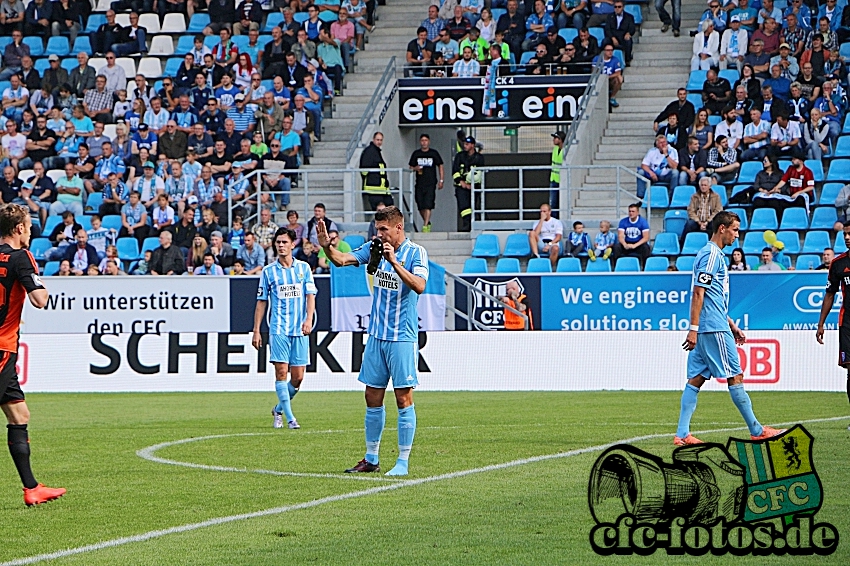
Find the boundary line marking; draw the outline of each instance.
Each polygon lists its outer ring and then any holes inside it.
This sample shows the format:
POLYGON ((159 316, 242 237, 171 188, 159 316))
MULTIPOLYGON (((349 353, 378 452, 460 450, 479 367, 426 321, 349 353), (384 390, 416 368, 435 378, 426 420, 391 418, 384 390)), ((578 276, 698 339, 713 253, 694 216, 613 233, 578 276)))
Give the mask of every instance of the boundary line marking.
MULTIPOLYGON (((440 481, 447 480, 539 462, 570 457, 604 450, 615 445, 669 437, 670 432, 656 434, 642 435, 612 442, 558 453, 537 456, 427 477, 402 481, 347 493, 330 496, 297 504, 276 507, 259 511, 215 518, 204 521, 167 528, 68 549, 51 552, 0 563, 0 566, 23 566, 140 542, 214 526, 240 521, 276 515, 381 493, 440 481)), ((850 417, 844 416, 774 423, 778 425, 787 425, 826 422, 842 420, 850 417)), ((740 427, 696 431, 697 435, 746 430, 746 426, 740 427)))

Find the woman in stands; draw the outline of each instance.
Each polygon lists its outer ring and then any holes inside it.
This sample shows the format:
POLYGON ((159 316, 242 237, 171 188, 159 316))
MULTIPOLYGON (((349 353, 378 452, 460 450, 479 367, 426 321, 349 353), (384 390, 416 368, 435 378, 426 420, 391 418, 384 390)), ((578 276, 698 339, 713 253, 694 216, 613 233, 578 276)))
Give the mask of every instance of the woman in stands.
POLYGON ((143 164, 146 162, 151 160, 149 149, 142 147, 137 155, 132 155, 130 158, 130 162, 127 167, 127 185, 131 187, 137 178, 143 175, 143 164))
POLYGON ((483 8, 481 11, 481 16, 479 20, 475 25, 480 31, 480 37, 489 43, 490 43, 495 39, 496 23, 493 19, 491 11, 487 8, 483 8))
POLYGON ((147 109, 145 103, 142 98, 135 98, 132 103, 132 109, 124 115, 124 122, 129 125, 130 133, 136 133, 140 122, 144 116, 147 109))
POLYGON ((127 125, 123 123, 119 123, 116 127, 116 136, 114 140, 112 140, 113 153, 123 160, 126 166, 128 164, 132 156, 131 151, 131 141, 128 135, 128 129, 127 125))
MULTIPOLYGON (((779 167, 776 157, 770 156, 766 156, 763 160, 763 165, 764 169, 757 174, 752 189, 751 199, 757 194, 767 195, 772 193, 781 180, 783 175, 783 171, 779 167)), ((759 206, 758 201, 765 202, 761 199, 754 199, 754 206, 759 206)))
POLYGON ((708 112, 704 107, 698 111, 694 122, 688 134, 696 138, 699 142, 701 149, 707 152, 714 146, 714 128, 708 122, 708 112))
POLYGON ((245 53, 240 53, 237 63, 233 65, 234 82, 237 87, 244 92, 251 87, 251 79, 254 69, 252 65, 250 56, 245 53))
POLYGON ((753 66, 747 63, 743 65, 740 78, 734 83, 732 91, 735 92, 738 86, 744 86, 747 93, 747 98, 753 101, 754 105, 760 104, 762 101, 761 90, 761 83, 758 78, 756 78, 753 66))
POLYGON ((192 245, 187 256, 187 269, 191 274, 194 270, 194 269, 203 265, 203 257, 207 246, 207 242, 201 235, 196 235, 193 239, 192 245))
POLYGON ((742 248, 738 247, 733 250, 730 261, 729 268, 730 271, 746 271, 751 269, 749 265, 746 264, 744 252, 742 248))

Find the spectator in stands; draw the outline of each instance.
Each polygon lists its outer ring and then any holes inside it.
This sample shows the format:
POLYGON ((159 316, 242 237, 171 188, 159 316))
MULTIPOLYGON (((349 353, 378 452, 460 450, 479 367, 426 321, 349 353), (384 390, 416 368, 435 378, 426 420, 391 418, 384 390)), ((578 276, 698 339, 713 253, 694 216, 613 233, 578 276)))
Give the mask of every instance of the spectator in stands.
POLYGON ((50 205, 49 214, 53 216, 69 212, 74 215, 83 216, 83 205, 82 192, 84 189, 83 180, 76 174, 74 164, 68 163, 65 167, 66 176, 58 179, 56 183, 57 197, 56 201, 50 205))
POLYGON ((111 47, 112 51, 118 56, 121 57, 139 53, 143 56, 147 55, 146 32, 146 28, 138 26, 139 15, 133 11, 129 16, 130 21, 130 25, 120 29, 115 40, 111 47))
POLYGON ((555 25, 551 15, 547 12, 544 0, 534 0, 534 13, 530 14, 526 19, 526 35, 525 40, 522 45, 524 51, 532 50, 536 45, 544 40, 546 35, 547 30, 555 25))
POLYGON ((116 41, 120 33, 122 26, 115 21, 116 14, 114 10, 110 9, 106 11, 106 22, 100 25, 95 33, 90 34, 90 41, 93 53, 97 56, 104 54, 116 41))
POLYGON ((559 219, 552 217, 552 208, 545 203, 540 206, 540 217, 532 230, 528 233, 529 243, 534 257, 549 256, 554 271, 561 249, 561 242, 563 238, 563 225, 559 219))
POLYGON ((739 86, 734 89, 735 97, 732 103, 732 107, 735 113, 736 120, 742 122, 745 127, 750 121, 750 117, 749 112, 755 104, 747 96, 746 90, 743 86, 739 86))
MULTIPOLYGON (((798 61, 806 47, 806 42, 811 27, 809 18, 799 17, 795 14, 786 12, 784 28, 781 33, 781 41, 789 44, 791 56, 795 57, 798 61)), ((793 1, 787 10, 803 9, 808 10, 808 7, 802 4, 802 0, 793 1)))
POLYGON ((47 119, 44 115, 36 117, 36 126, 30 133, 26 145, 27 157, 19 161, 19 166, 24 169, 31 168, 34 162, 48 159, 56 155, 54 147, 56 143, 57 135, 54 131, 47 128, 47 119))
POLYGON ((484 41, 489 45, 495 40, 496 30, 496 21, 492 19, 492 11, 488 8, 483 8, 481 11, 481 17, 474 27, 480 31, 480 39, 484 41))
POLYGON ((722 10, 719 0, 709 0, 708 7, 701 16, 697 34, 701 31, 704 31, 704 22, 711 21, 718 34, 723 33, 726 27, 726 12, 722 10))
POLYGON ((637 171, 640 177, 637 181, 637 197, 643 199, 649 185, 662 183, 667 184, 672 192, 678 181, 678 175, 674 174, 678 169, 678 163, 679 159, 677 150, 668 143, 667 138, 663 135, 656 135, 654 147, 648 150, 637 171))
POLYGON ((617 240, 617 235, 610 231, 611 223, 606 220, 601 220, 599 227, 599 231, 594 239, 594 248, 587 251, 591 261, 596 261, 599 256, 606 261, 613 252, 613 248, 617 240))
POLYGON ((263 96, 263 100, 259 107, 253 114, 261 126, 257 129, 266 132, 267 139, 271 139, 275 134, 281 130, 285 113, 282 107, 275 101, 273 92, 267 91, 263 96))
POLYGON ((694 37, 693 48, 693 55, 691 59, 691 70, 707 70, 718 65, 720 56, 720 38, 711 19, 705 19, 700 26, 701 32, 694 37))
POLYGON ((173 227, 173 239, 174 245, 180 248, 184 253, 187 253, 197 232, 194 222, 194 212, 190 207, 185 207, 181 215, 181 220, 173 227))
MULTIPOLYGON (((459 43, 466 38, 472 26, 471 22, 463 14, 463 8, 459 5, 455 5, 453 17, 446 22, 446 29, 448 29, 450 37, 459 43)), ((420 35, 418 31, 416 35, 420 35)), ((426 38, 427 36, 427 29, 426 31, 426 38)))
POLYGON ((701 232, 709 234, 710 230, 711 222, 716 214, 723 210, 720 197, 712 188, 712 179, 708 177, 704 177, 699 180, 698 190, 691 197, 687 208, 688 218, 681 237, 683 242, 688 233, 694 232, 701 232))
POLYGON ((718 124, 715 129, 715 141, 721 136, 726 137, 730 149, 736 152, 739 150, 743 136, 743 123, 738 120, 738 115, 733 106, 730 106, 722 111, 723 121, 718 124))
POLYGON ((447 30, 444 29, 439 31, 437 41, 435 44, 435 55, 438 53, 442 53, 445 59, 444 63, 447 65, 453 65, 459 59, 460 53, 458 42, 451 39, 447 30))
MULTIPOLYGON (((23 126, 22 120, 24 111, 26 110, 29 102, 29 90, 21 84, 20 76, 16 73, 10 77, 10 85, 2 92, 2 100, 3 116, 23 126)), ((23 127, 21 127, 21 134, 27 134, 23 127)))
POLYGON ((842 11, 839 28, 836 31, 839 44, 842 44, 846 42, 850 39, 850 10, 848 10, 848 6, 845 6, 842 11))
POLYGON ((790 207, 798 206, 808 208, 810 198, 814 193, 815 184, 813 173, 804 163, 802 158, 795 155, 791 160, 791 165, 786 171, 780 180, 770 192, 761 191, 755 195, 753 202, 754 207, 771 207, 780 212, 790 207))
MULTIPOLYGON (((329 35, 338 47, 343 61, 344 66, 349 73, 353 70, 353 63, 352 58, 356 48, 356 29, 353 21, 349 19, 346 7, 341 7, 339 12, 338 21, 331 23, 329 35)), ((437 33, 438 34, 444 30, 440 28, 437 33)), ((443 27, 445 23, 443 20, 443 27)))
POLYGON ((809 118, 811 108, 811 104, 809 100, 803 96, 802 88, 800 83, 795 81, 791 83, 790 92, 790 97, 786 102, 785 108, 789 118, 800 123, 801 128, 809 118))
POLYGON ((825 49, 823 43, 824 39, 821 33, 813 33, 810 37, 811 47, 806 49, 801 56, 799 63, 805 67, 805 63, 811 63, 812 73, 815 77, 824 77, 824 67, 829 58, 829 51, 825 49))
POLYGON ((256 236, 250 232, 245 235, 245 245, 240 248, 237 254, 237 260, 243 263, 245 274, 250 275, 254 275, 259 273, 265 265, 266 253, 256 242, 256 236))
POLYGON ((577 63, 590 63, 599 55, 600 51, 597 39, 591 34, 587 28, 583 28, 579 30, 578 36, 572 42, 576 50, 574 61, 577 63))
POLYGON ((789 79, 783 77, 781 66, 777 64, 771 67, 771 76, 767 79, 763 81, 763 89, 770 87, 775 97, 783 103, 790 98, 790 87, 791 83, 789 79))
POLYGON ((828 141, 829 126, 826 120, 823 119, 819 109, 813 108, 808 122, 803 122, 800 126, 803 131, 803 141, 806 152, 806 158, 821 161, 824 155, 828 150, 827 139, 828 141))
POLYGON ((0 72, 0 81, 10 80, 10 78, 20 72, 22 68, 22 58, 30 56, 30 47, 23 43, 23 34, 17 30, 12 32, 13 41, 4 47, 3 64, 3 68, 0 72))
POLYGON ((614 47, 609 43, 603 47, 601 55, 595 56, 592 62, 595 64, 601 61, 602 65, 602 74, 608 76, 609 92, 609 105, 615 108, 620 105, 615 98, 623 84, 623 72, 622 67, 618 58, 614 57, 614 47))
POLYGON ((209 275, 224 276, 223 267, 215 263, 214 253, 209 252, 204 252, 202 264, 193 270, 193 275, 209 275))
POLYGON ((51 29, 51 23, 54 3, 47 0, 34 0, 26 7, 25 14, 24 33, 28 36, 41 36, 46 39, 50 35, 51 29))
POLYGON ((744 64, 749 64, 755 72, 756 76, 761 79, 766 79, 769 75, 769 67, 771 56, 764 52, 764 41, 761 39, 751 39, 748 53, 744 58, 744 64))
POLYGON ((83 107, 86 115, 92 120, 103 123, 111 123, 113 119, 112 114, 113 91, 106 89, 107 78, 103 75, 98 75, 95 82, 95 88, 86 91, 83 101, 83 107))
POLYGON ((224 268, 229 268, 233 263, 236 258, 236 254, 231 245, 223 241, 223 235, 220 230, 216 230, 210 233, 210 242, 209 247, 205 250, 205 254, 210 253, 213 255, 216 264, 224 268))
POLYGON ((71 265, 71 269, 74 275, 80 276, 84 275, 90 266, 95 266, 96 269, 99 264, 99 260, 96 249, 90 244, 88 244, 88 236, 85 229, 80 228, 76 233, 76 246, 67 246, 65 250, 65 259, 69 261, 71 265))
POLYGON ((734 180, 740 167, 740 163, 737 162, 737 153, 734 148, 729 147, 728 139, 724 135, 720 135, 715 138, 715 147, 710 150, 708 154, 706 173, 714 178, 720 185, 734 180))
POLYGON ((236 10, 236 17, 239 19, 233 23, 233 31, 234 35, 248 34, 249 30, 259 31, 263 18, 263 14, 262 5, 257 0, 243 0, 238 6, 236 10))
MULTIPOLYGON (((535 46, 535 56, 530 59, 526 65, 525 70, 525 75, 546 75, 550 74, 550 69, 554 60, 547 50, 543 42, 535 46)), ((459 61, 455 65, 456 69, 463 61, 459 61)), ((462 76, 457 74, 453 71, 453 76, 462 76)), ((466 57, 466 50, 464 54, 464 60, 466 57)), ((467 75, 471 77, 475 75, 467 75)))
POLYGON ((205 251, 208 248, 206 239, 199 234, 196 234, 193 240, 190 248, 186 255, 186 265, 188 273, 192 274, 194 269, 200 267, 203 263, 203 259, 205 251))
POLYGON ((83 9, 81 3, 76 0, 58 0, 53 3, 51 22, 51 30, 53 36, 57 36, 63 33, 69 33, 69 44, 73 45, 77 36, 81 31, 81 24, 83 16, 83 9))
POLYGON ((731 86, 728 80, 719 76, 716 68, 712 67, 707 72, 706 79, 703 85, 702 96, 704 107, 708 109, 712 114, 720 114, 731 100, 731 86))
POLYGON ((829 127, 829 137, 831 142, 834 146, 841 131, 841 126, 843 115, 843 104, 840 95, 835 92, 833 81, 827 81, 822 84, 823 91, 822 95, 815 100, 812 107, 820 110, 829 127))
MULTIPOLYGON (((828 270, 835 256, 834 249, 828 247, 823 249, 822 256, 822 263, 813 269, 820 270, 828 270)), ((810 270, 814 267, 810 264, 808 268, 810 270)))
POLYGON ((318 255, 312 243, 308 241, 301 246, 297 248, 296 259, 306 262, 310 265, 311 271, 315 272, 318 268, 318 255))
POLYGON ((640 203, 634 203, 628 207, 628 216, 620 221, 618 228, 618 241, 614 246, 613 257, 615 262, 621 257, 638 257, 643 264, 651 252, 649 245, 650 235, 650 225, 640 214, 640 203))
POLYGON ((685 150, 679 152, 679 162, 678 185, 696 185, 699 179, 704 177, 707 164, 707 156, 705 151, 700 148, 699 140, 692 136, 687 138, 687 144, 685 150))
POLYGON ((38 207, 37 215, 43 227, 47 219, 47 214, 50 204, 55 198, 56 189, 55 184, 51 178, 45 174, 45 168, 43 164, 39 162, 35 162, 33 166, 33 175, 27 179, 22 186, 31 190, 30 201, 34 202, 38 207))
POLYGON ((405 76, 423 76, 423 69, 430 63, 431 54, 434 50, 434 45, 427 40, 428 32, 425 27, 420 26, 417 31, 417 38, 409 42, 407 47, 406 58, 405 76))
POLYGON ((0 35, 9 36, 15 31, 22 31, 23 29, 25 14, 25 8, 21 0, 3 0, 0 6, 0 35))
POLYGON ((687 89, 681 88, 676 93, 676 100, 667 105, 655 119, 652 125, 653 131, 657 132, 660 124, 669 117, 671 113, 676 113, 679 120, 679 124, 689 129, 693 124, 696 113, 694 106, 688 99, 688 93, 687 89))
POLYGON ((360 170, 372 169, 374 171, 360 171, 363 178, 363 189, 369 206, 374 212, 378 203, 382 202, 391 207, 394 203, 390 190, 389 183, 385 170, 387 166, 380 149, 383 143, 383 133, 375 132, 369 145, 362 151, 359 163, 360 170))
POLYGON ((228 30, 228 39, 229 33, 232 29, 232 23, 237 21, 237 14, 236 5, 233 0, 209 0, 208 5, 208 10, 210 18, 210 24, 204 28, 203 34, 207 36, 220 33, 222 29, 228 30))
MULTIPOLYGON (((588 253, 591 249, 590 240, 588 234, 584 232, 584 224, 578 220, 573 223, 573 229, 564 241, 564 257, 577 257, 583 253, 588 253)), ((553 271, 555 267, 553 264, 553 271)))
POLYGON ((141 246, 144 240, 148 236, 149 230, 147 223, 147 212, 144 205, 140 202, 141 196, 138 191, 131 191, 129 198, 129 202, 121 209, 122 226, 119 232, 119 237, 127 237, 131 236, 136 238, 141 246))
POLYGON ((609 15, 614 12, 613 3, 614 5, 614 0, 598 0, 591 3, 592 13, 586 24, 587 27, 599 27, 604 26, 608 16, 609 15))
POLYGON ((297 248, 301 246, 303 241, 305 227, 298 222, 299 218, 298 212, 294 210, 289 210, 286 215, 288 224, 284 227, 295 232, 296 238, 295 247, 297 248))
POLYGON ((21 69, 18 74, 21 80, 21 83, 33 94, 40 89, 41 81, 38 71, 33 68, 33 59, 28 55, 21 58, 21 69))
POLYGON ((766 247, 762 249, 761 257, 761 261, 757 267, 757 271, 783 271, 782 267, 777 263, 773 261, 773 255, 772 251, 770 247, 766 247))
POLYGON ((761 29, 756 30, 752 35, 750 39, 751 43, 760 40, 763 44, 763 50, 766 55, 773 57, 779 54, 780 35, 777 22, 774 18, 770 17, 765 19, 761 29))
POLYGON ((3 177, 0 181, 0 200, 3 203, 11 203, 18 195, 23 183, 19 178, 17 178, 15 169, 9 166, 3 168, 3 177))
POLYGON ((128 202, 130 192, 126 185, 115 171, 108 172, 107 181, 102 190, 103 194, 103 202, 99 209, 99 214, 102 216, 119 214, 124 205, 128 202))
POLYGON ((694 123, 689 132, 689 135, 695 137, 698 141, 702 150, 706 152, 710 150, 714 144, 714 128, 708 123, 708 112, 705 108, 701 108, 696 114, 694 123))
POLYGON ((678 151, 684 149, 687 143, 687 129, 678 123, 678 113, 672 112, 667 119, 667 123, 658 129, 657 134, 665 136, 669 144, 678 151))
POLYGON ((435 5, 431 5, 428 9, 428 17, 422 21, 421 26, 422 27, 426 28, 428 41, 436 41, 440 31, 444 30, 446 23, 443 19, 439 17, 439 6, 435 5))
POLYGON ((719 63, 720 69, 727 69, 731 64, 738 68, 739 74, 742 69, 748 43, 748 33, 745 29, 741 29, 740 20, 740 16, 733 16, 730 19, 730 27, 724 31, 720 42, 719 55, 719 63))
POLYGON ((769 149, 771 144, 770 139, 771 131, 771 127, 769 123, 761 119, 761 111, 757 108, 752 108, 749 113, 751 122, 744 127, 744 132, 743 143, 746 147, 741 156, 741 161, 748 161, 763 160, 769 149))
MULTIPOLYGON (((309 241, 314 244, 314 248, 319 249, 316 226, 318 222, 324 222, 327 232, 339 230, 335 222, 326 217, 326 209, 324 203, 316 203, 314 207, 314 217, 308 220, 304 237, 304 242, 309 241)), ((258 234, 259 235, 262 240, 262 235, 258 234)))
MULTIPOLYGON (((272 244, 274 233, 277 231, 278 227, 275 223, 271 221, 271 211, 265 207, 260 210, 260 222, 256 223, 252 229, 252 233, 257 236, 257 243, 266 251, 267 262, 274 261, 276 254, 272 244)), ((321 208, 322 217, 324 218, 324 204, 321 208)))
MULTIPOLYGON (((632 58, 632 52, 633 44, 632 37, 637 33, 634 18, 631 14, 624 12, 624 0, 614 0, 614 12, 608 15, 605 24, 605 37, 618 49, 623 49, 626 60, 626 66, 630 66, 632 58)), ((580 29, 581 25, 575 28, 580 29)))
POLYGON ((507 5, 507 12, 499 17, 497 24, 497 30, 504 31, 504 40, 509 46, 516 59, 519 60, 522 52, 522 44, 525 38, 526 29, 525 24, 525 20, 519 11, 517 0, 508 0, 507 5))
POLYGON ((56 95, 60 86, 70 82, 68 71, 60 66, 58 56, 53 54, 48 57, 49 62, 49 66, 44 72, 41 82, 41 86, 49 92, 56 95))
MULTIPOLYGON (((770 60, 771 71, 777 64, 780 68, 780 76, 790 82, 795 81, 799 73, 799 65, 796 58, 791 53, 791 46, 784 42, 780 44, 779 53, 770 60)), ((773 91, 776 91, 775 86, 773 91)))
POLYGON ((159 233, 159 240, 160 246, 153 250, 148 268, 151 275, 182 275, 186 270, 186 261, 180 247, 173 245, 173 234, 169 231, 165 230, 159 233))
POLYGON ((461 0, 460 5, 462 9, 464 17, 466 17, 470 22, 471 26, 475 27, 481 16, 482 9, 484 6, 483 0, 461 0))
POLYGON ((776 116, 776 119, 771 129, 770 150, 778 159, 787 159, 791 157, 795 157, 799 159, 804 159, 805 152, 802 146, 802 137, 798 122, 789 120, 787 116, 781 114, 776 116))
POLYGON ((729 266, 729 271, 747 271, 751 269, 749 265, 747 265, 744 252, 742 248, 739 247, 734 249, 730 257, 729 266))
MULTIPOLYGON (((471 47, 473 54, 473 58, 480 63, 485 63, 488 57, 490 42, 486 41, 480 37, 480 28, 473 27, 466 38, 460 42, 459 47, 461 52, 467 47, 471 47)), ((554 27, 549 29, 552 31, 551 36, 557 38, 557 31, 554 27)), ((541 45, 546 43, 545 35, 541 45)))
MULTIPOLYGON (((340 238, 339 232, 333 230, 328 233, 328 235, 330 242, 330 246, 343 253, 349 253, 352 249, 350 245, 340 238)), ((314 271, 318 274, 330 272, 330 267, 324 249, 321 249, 318 254, 318 268, 314 271)))

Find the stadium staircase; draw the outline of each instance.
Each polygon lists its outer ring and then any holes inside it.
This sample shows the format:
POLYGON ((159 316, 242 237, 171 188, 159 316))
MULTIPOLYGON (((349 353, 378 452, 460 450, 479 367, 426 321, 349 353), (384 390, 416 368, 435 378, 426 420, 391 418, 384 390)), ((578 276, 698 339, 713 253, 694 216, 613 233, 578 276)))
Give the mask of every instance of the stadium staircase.
MULTIPOLYGON (((652 147, 654 134, 651 126, 654 119, 669 102, 675 99, 677 89, 686 85, 688 80, 693 39, 688 32, 695 28, 700 16, 705 9, 705 4, 700 2, 682 2, 682 36, 675 38, 670 31, 661 34, 661 23, 653 7, 644 10, 644 19, 639 40, 634 49, 634 57, 623 87, 616 98, 620 105, 609 114, 606 128, 593 160, 593 165, 622 165, 633 171, 638 167, 647 150, 652 147)), ((579 219, 601 219, 609 215, 616 195, 616 170, 602 169, 589 172, 584 184, 589 190, 578 191, 574 203, 573 217, 579 219)), ((621 184, 628 190, 634 193, 636 183, 631 176, 626 181, 621 171, 621 184)), ((653 233, 661 232, 661 216, 652 225, 653 233)))

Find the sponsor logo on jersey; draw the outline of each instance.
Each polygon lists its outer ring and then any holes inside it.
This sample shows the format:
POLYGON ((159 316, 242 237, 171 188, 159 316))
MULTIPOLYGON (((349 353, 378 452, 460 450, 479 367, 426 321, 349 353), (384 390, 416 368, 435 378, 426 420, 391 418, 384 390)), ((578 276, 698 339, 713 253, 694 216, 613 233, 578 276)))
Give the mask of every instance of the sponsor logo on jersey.
POLYGON ((278 297, 283 299, 294 298, 300 298, 302 295, 302 286, 295 284, 284 284, 278 286, 278 297))
POLYGON ((375 282, 378 288, 394 291, 398 291, 400 289, 401 281, 395 272, 379 270, 375 273, 374 278, 375 282))

